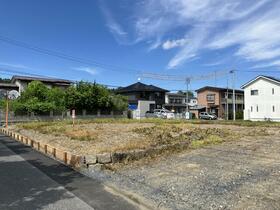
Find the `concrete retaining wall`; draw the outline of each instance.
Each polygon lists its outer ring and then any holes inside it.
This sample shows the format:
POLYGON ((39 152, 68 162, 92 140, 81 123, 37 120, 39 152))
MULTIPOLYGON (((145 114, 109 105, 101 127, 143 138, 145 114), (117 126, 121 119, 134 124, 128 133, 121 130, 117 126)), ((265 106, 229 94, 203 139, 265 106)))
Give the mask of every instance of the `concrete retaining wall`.
POLYGON ((47 144, 42 144, 42 143, 29 138, 4 128, 1 128, 0 131, 6 135, 11 137, 16 140, 26 145, 31 147, 36 150, 44 154, 52 157, 64 163, 65 164, 70 166, 74 168, 78 168, 83 165, 86 164, 84 156, 76 155, 72 154, 69 152, 59 149, 47 144))
POLYGON ((39 142, 4 128, 1 128, 0 131, 5 134, 24 144, 29 146, 38 151, 44 154, 52 157, 64 163, 65 164, 75 168, 79 168, 83 165, 87 166, 97 164, 125 163, 131 161, 139 160, 146 157, 151 157, 156 156, 166 151, 170 151, 174 150, 179 151, 189 148, 190 142, 186 142, 169 145, 164 145, 143 150, 139 150, 123 152, 104 153, 95 155, 86 155, 86 156, 71 154, 70 152, 61 150, 50 145, 39 142))

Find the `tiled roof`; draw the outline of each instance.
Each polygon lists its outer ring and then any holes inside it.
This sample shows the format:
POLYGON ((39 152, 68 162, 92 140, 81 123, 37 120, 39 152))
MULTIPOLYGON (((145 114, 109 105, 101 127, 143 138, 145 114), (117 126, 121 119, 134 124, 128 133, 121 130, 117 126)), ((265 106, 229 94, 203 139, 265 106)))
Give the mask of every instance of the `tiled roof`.
POLYGON ((167 92, 169 91, 155 86, 153 85, 147 85, 143 83, 139 82, 138 82, 136 83, 135 83, 126 87, 121 88, 117 90, 116 91, 116 92, 121 93, 127 92, 131 92, 148 91, 163 92, 167 92))

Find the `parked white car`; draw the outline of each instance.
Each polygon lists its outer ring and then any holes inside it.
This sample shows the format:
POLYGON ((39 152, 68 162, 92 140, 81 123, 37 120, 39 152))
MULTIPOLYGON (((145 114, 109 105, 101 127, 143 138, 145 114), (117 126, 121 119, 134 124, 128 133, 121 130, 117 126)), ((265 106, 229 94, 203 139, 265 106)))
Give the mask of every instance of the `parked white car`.
POLYGON ((214 114, 205 112, 201 112, 199 115, 200 120, 201 119, 210 120, 216 120, 217 118, 218 117, 214 114))
POLYGON ((154 111, 154 115, 159 118, 170 119, 174 119, 175 117, 174 113, 166 109, 155 109, 154 111))

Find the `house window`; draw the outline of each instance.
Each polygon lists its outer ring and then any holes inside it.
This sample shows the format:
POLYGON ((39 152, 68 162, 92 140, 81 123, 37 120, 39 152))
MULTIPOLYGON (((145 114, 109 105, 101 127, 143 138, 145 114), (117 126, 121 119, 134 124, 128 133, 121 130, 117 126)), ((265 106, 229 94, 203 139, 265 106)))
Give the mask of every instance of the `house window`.
POLYGON ((272 111, 275 112, 275 106, 273 104, 272 109, 272 111))
POLYGON ((258 104, 256 107, 256 111, 258 112, 258 104))
POLYGON ((274 88, 272 88, 272 95, 274 95, 274 88))
POLYGON ((207 101, 215 101, 215 94, 208 94, 206 97, 207 101))
POLYGON ((258 95, 258 90, 251 90, 251 95, 258 95))
POLYGON ((251 112, 253 112, 253 106, 251 106, 251 112))

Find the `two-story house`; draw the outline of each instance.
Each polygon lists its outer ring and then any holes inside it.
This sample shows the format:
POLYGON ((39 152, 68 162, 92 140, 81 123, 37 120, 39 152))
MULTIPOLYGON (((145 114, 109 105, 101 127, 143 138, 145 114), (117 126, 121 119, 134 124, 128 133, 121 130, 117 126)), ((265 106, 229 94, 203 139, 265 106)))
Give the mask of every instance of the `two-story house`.
MULTIPOLYGON (((220 118, 226 118, 228 114, 228 116, 232 116, 233 108, 233 91, 232 89, 222 88, 216 87, 206 86, 197 90, 196 89, 198 104, 201 106, 205 106, 207 112, 213 113, 219 117, 220 118)), ((240 112, 241 113, 243 112, 244 104, 244 91, 242 90, 235 90, 235 102, 236 112, 240 112)))
POLYGON ((68 88, 73 82, 68 80, 62 79, 43 77, 38 77, 22 76, 18 76, 16 75, 11 78, 11 85, 17 86, 18 88, 19 93, 23 92, 26 88, 30 82, 35 81, 39 81, 45 84, 48 88, 56 87, 64 89, 68 88))
POLYGON ((260 75, 243 85, 241 88, 244 89, 245 97, 244 120, 261 121, 267 120, 276 121, 280 121, 280 79, 275 78, 273 77, 260 75))
POLYGON ((153 85, 147 85, 143 83, 139 82, 133 84, 126 87, 120 88, 116 90, 116 93, 126 96, 127 96, 129 105, 129 109, 134 110, 138 110, 140 115, 140 117, 144 117, 146 112, 149 111, 162 108, 165 103, 165 93, 169 91, 155 86, 153 85))
MULTIPOLYGON (((182 113, 186 111, 186 95, 181 93, 166 93, 165 96, 165 101, 164 108, 174 111, 176 113, 182 113)), ((188 105, 189 107, 193 107, 197 105, 197 98, 193 97, 189 97, 188 100, 188 105)))

